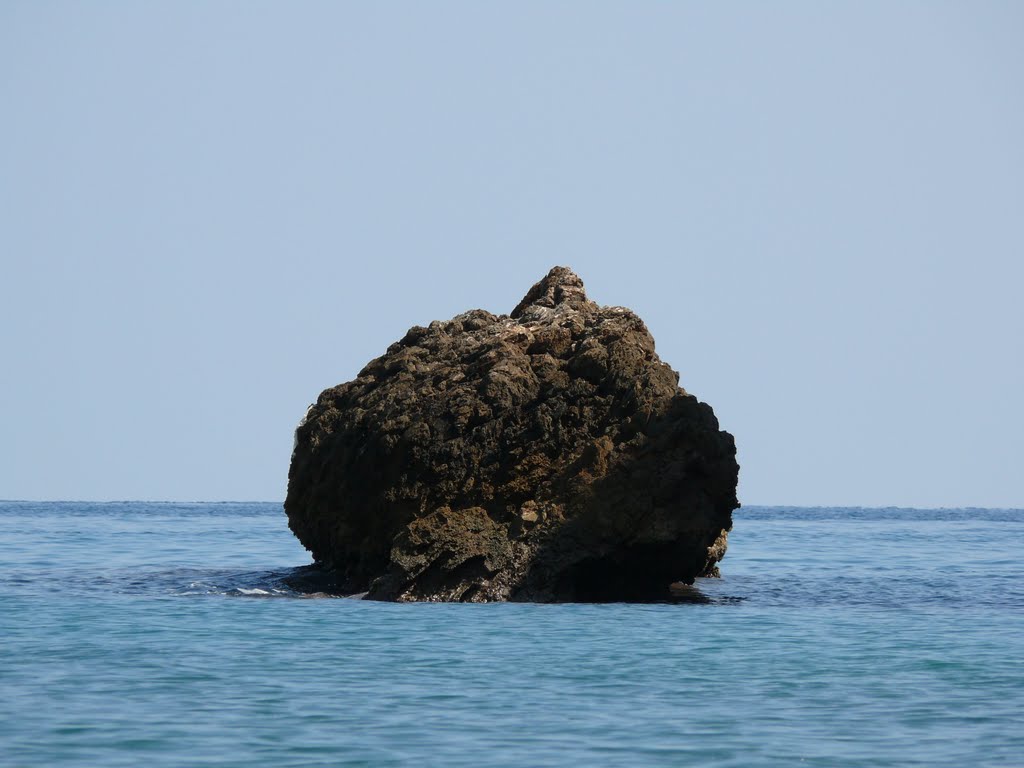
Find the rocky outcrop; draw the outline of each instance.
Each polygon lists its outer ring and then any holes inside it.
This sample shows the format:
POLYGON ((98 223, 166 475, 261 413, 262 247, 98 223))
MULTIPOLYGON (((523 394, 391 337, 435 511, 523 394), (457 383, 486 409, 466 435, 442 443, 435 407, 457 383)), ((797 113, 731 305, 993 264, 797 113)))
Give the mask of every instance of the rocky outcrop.
POLYGON ((716 573, 732 521, 738 472, 733 437, 720 429, 711 408, 678 387, 678 375, 655 355, 654 340, 639 317, 623 307, 601 307, 587 298, 582 281, 571 270, 558 266, 532 288, 508 316, 477 310, 411 330, 351 381, 324 391, 297 430, 285 506, 291 529, 313 556, 334 592, 364 592, 373 599, 469 601, 636 601, 669 599, 669 585, 716 573))

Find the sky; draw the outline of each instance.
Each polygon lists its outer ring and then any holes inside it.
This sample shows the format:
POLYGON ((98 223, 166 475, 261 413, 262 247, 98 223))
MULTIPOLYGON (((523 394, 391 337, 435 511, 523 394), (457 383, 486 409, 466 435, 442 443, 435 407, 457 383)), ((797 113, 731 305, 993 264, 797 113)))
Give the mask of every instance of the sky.
POLYGON ((1024 507, 1024 302, 1024 5, 1014 2, 430 2, 66 2, 3 0, 0 4, 0 498, 80 500, 282 500, 295 427, 321 390, 350 379, 410 327, 479 307, 504 314, 556 263, 575 269, 598 304, 630 306, 647 322, 662 357, 737 439, 743 504, 1024 507))

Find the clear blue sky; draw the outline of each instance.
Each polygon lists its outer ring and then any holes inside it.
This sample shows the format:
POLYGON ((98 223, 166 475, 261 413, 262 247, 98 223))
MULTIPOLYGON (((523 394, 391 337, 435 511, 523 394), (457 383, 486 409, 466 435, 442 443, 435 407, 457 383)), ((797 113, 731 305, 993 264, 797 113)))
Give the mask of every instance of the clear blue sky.
POLYGON ((477 307, 506 313, 553 264, 571 265, 599 303, 631 306, 645 319, 685 388, 711 404, 740 447, 742 501, 749 504, 1024 506, 1024 308, 1024 4, 1013 2, 457 2, 60 2, 4 0, 0 13, 0 499, 283 499, 294 426, 321 389, 346 380, 411 327, 477 307))

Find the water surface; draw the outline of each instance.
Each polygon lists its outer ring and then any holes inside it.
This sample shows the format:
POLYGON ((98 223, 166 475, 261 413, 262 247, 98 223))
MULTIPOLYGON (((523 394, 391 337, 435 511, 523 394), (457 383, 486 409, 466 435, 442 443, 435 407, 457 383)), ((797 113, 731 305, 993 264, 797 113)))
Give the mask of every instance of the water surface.
POLYGON ((390 605, 346 599, 311 599, 285 588, 280 577, 309 558, 289 533, 279 504, 109 504, 0 502, 0 765, 153 766, 461 765, 954 766, 1022 765, 1024 752, 1024 512, 1000 510, 902 510, 746 508, 739 511, 720 580, 698 580, 703 605, 390 605))

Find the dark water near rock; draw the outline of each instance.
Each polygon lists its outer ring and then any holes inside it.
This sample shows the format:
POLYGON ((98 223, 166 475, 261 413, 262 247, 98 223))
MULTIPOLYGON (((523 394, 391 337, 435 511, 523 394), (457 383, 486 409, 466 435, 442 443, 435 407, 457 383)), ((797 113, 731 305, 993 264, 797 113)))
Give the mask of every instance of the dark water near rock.
POLYGON ((282 577, 309 559, 291 536, 277 504, 6 503, 0 503, 0 765, 161 766, 453 765, 952 766, 1024 766, 1024 511, 746 508, 738 512, 722 579, 699 581, 692 602, 673 605, 390 605, 347 599, 311 599, 285 588, 282 577))

